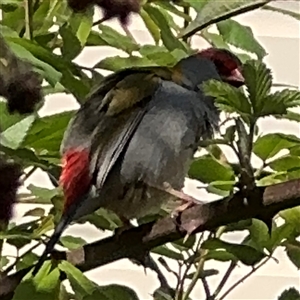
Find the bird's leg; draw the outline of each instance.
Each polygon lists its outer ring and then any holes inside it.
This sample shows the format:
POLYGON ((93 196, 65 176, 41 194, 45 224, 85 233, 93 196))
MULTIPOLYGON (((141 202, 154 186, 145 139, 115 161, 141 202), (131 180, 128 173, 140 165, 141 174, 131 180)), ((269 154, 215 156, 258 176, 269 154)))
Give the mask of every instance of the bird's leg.
POLYGON ((181 200, 182 200, 183 204, 176 208, 176 210, 175 208, 171 214, 172 218, 176 219, 180 214, 181 213, 187 209, 199 204, 204 203, 201 201, 196 199, 189 195, 188 195, 181 190, 182 191, 178 191, 172 188, 170 184, 165 182, 164 185, 164 190, 170 194, 181 200))
POLYGON ((119 217, 123 224, 122 226, 117 228, 114 230, 114 234, 117 236, 121 235, 122 233, 132 228, 133 227, 134 227, 128 219, 122 216, 119 216, 119 217))

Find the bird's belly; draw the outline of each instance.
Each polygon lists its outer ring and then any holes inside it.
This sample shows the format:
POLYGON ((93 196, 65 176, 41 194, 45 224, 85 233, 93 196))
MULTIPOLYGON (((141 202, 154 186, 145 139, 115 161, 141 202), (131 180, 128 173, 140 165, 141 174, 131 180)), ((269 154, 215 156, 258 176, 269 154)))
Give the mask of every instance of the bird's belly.
POLYGON ((151 215, 159 213, 162 205, 167 202, 171 200, 172 196, 168 193, 148 186, 144 184, 137 184, 139 185, 132 186, 124 192, 123 196, 118 197, 118 199, 112 199, 108 194, 103 196, 101 200, 101 206, 112 211, 121 217, 128 219, 138 219, 143 217, 147 215, 151 215))

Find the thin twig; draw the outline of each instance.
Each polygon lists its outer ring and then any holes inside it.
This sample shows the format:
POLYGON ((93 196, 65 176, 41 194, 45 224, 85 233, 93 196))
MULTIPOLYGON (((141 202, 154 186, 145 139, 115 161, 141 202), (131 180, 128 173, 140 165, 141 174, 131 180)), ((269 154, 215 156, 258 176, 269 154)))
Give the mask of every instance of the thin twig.
POLYGON ((218 300, 225 300, 229 293, 230 293, 239 285, 245 280, 248 278, 255 272, 270 260, 271 256, 264 260, 258 265, 252 268, 252 270, 246 274, 246 275, 241 278, 230 287, 218 300))
POLYGON ((207 300, 211 299, 211 295, 209 286, 207 281, 206 278, 202 278, 201 280, 203 285, 206 296, 206 298, 207 300))
POLYGON ((237 262, 233 261, 232 261, 229 266, 226 272, 216 289, 214 293, 213 294, 213 299, 215 299, 221 291, 225 285, 229 278, 232 272, 235 268, 237 266, 237 262))

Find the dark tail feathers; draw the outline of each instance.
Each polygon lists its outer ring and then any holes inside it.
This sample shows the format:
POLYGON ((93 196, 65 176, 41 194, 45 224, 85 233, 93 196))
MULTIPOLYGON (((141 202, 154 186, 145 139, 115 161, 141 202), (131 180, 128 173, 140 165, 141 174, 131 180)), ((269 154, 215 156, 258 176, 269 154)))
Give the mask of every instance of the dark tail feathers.
POLYGON ((38 261, 32 273, 34 277, 36 275, 42 266, 44 262, 47 258, 48 254, 52 252, 56 244, 59 240, 63 231, 69 223, 70 218, 70 214, 66 214, 68 215, 63 216, 56 228, 50 239, 46 245, 46 247, 42 255, 38 261))

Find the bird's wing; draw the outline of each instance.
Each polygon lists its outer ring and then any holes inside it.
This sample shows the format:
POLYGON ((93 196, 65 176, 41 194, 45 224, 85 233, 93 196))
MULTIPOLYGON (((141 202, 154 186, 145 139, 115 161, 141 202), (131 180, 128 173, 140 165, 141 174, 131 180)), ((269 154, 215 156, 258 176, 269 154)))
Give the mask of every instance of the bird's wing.
POLYGON ((97 184, 97 188, 101 188, 109 172, 122 151, 137 127, 147 109, 147 105, 160 83, 161 78, 152 72, 139 72, 135 71, 130 73, 117 73, 105 80, 106 84, 102 83, 98 90, 92 94, 88 100, 79 110, 70 124, 64 139, 61 150, 64 155, 70 148, 83 148, 88 149, 90 157, 90 163, 89 168, 92 179, 92 184, 97 184))

